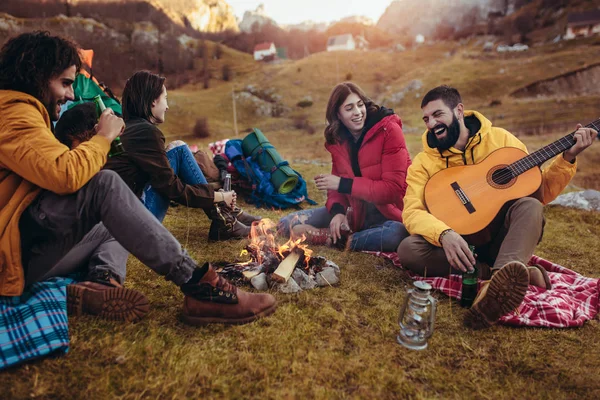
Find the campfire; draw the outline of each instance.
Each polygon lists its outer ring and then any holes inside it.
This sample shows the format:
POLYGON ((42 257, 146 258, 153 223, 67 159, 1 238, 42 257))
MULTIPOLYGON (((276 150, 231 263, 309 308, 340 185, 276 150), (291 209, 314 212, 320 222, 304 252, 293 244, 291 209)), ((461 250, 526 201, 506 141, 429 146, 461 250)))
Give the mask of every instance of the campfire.
POLYGON ((331 286, 339 283, 340 269, 336 264, 321 256, 313 256, 313 252, 305 242, 305 236, 297 237, 292 236, 288 241, 282 244, 277 244, 276 225, 269 218, 253 223, 251 228, 250 243, 240 252, 239 261, 216 263, 217 271, 228 279, 238 283, 249 283, 258 290, 275 289, 285 293, 293 293, 321 286, 331 286))

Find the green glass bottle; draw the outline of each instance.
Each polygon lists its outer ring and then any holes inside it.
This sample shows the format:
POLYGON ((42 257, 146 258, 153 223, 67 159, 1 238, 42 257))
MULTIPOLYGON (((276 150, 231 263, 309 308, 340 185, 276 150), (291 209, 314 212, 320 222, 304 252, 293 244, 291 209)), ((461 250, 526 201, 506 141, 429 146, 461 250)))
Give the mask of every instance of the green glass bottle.
MULTIPOLYGON (((462 277, 462 286, 460 302, 461 307, 471 307, 477 295, 478 289, 478 271, 475 265, 472 271, 463 272, 462 277)), ((469 248, 475 257, 475 247, 469 244, 469 248)))
MULTIPOLYGON (((111 157, 119 155, 124 153, 125 151, 124 147, 121 141, 120 137, 116 137, 111 143, 111 147, 108 156, 111 157)), ((96 95, 93 99, 96 105, 98 118, 106 108, 100 95, 96 95)))

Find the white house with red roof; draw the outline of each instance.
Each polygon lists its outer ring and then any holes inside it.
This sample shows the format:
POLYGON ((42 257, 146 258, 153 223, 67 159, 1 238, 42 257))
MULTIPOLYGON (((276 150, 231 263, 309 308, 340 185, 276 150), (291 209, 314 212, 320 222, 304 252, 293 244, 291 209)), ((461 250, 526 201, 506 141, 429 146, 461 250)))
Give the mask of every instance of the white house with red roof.
POLYGON ((276 57, 276 48, 274 42, 264 42, 256 45, 254 49, 254 59, 257 61, 263 60, 266 57, 276 57))

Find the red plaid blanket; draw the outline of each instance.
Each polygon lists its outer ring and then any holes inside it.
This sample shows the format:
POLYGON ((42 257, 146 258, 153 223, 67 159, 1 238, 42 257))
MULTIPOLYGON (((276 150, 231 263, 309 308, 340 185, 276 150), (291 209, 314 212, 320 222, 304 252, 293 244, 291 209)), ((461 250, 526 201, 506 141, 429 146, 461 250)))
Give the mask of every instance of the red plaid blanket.
MULTIPOLYGON (((600 279, 585 277, 569 269, 536 256, 532 256, 529 265, 538 264, 547 270, 552 284, 552 290, 547 290, 530 285, 523 302, 517 310, 501 318, 499 322, 506 325, 521 326, 531 326, 557 328, 574 327, 582 326, 586 321, 594 318, 599 313, 600 279)), ((447 277, 424 278, 410 273, 413 279, 426 281, 434 288, 440 290, 450 297, 461 298, 461 275, 452 275, 447 277)), ((396 253, 366 252, 392 260, 394 266, 401 267, 396 253)))

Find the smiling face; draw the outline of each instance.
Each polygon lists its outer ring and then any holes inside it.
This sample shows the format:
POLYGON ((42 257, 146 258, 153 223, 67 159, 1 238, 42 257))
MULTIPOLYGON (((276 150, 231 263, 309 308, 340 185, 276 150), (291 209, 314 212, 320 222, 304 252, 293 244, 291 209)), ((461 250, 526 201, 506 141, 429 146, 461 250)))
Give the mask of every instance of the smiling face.
POLYGON ((167 110, 169 109, 167 99, 167 91, 165 86, 163 84, 163 89, 161 95, 157 99, 153 101, 151 109, 152 111, 153 123, 159 124, 165 122, 165 115, 167 110))
POLYGON ((348 129, 353 135, 360 135, 364 126, 366 117, 366 107, 364 102, 356 93, 351 93, 343 102, 338 111, 338 118, 348 129))
POLYGON ((440 150, 446 150, 455 145, 460 135, 460 126, 457 114, 462 113, 462 104, 459 104, 453 111, 440 99, 428 103, 422 108, 423 116, 423 120, 428 130, 428 136, 432 145, 440 150))
POLYGON ((76 75, 76 66, 74 65, 65 70, 59 75, 49 80, 48 87, 43 103, 47 110, 52 121, 57 121, 60 115, 61 105, 65 103, 69 100, 74 101, 74 96, 73 85, 76 75))

